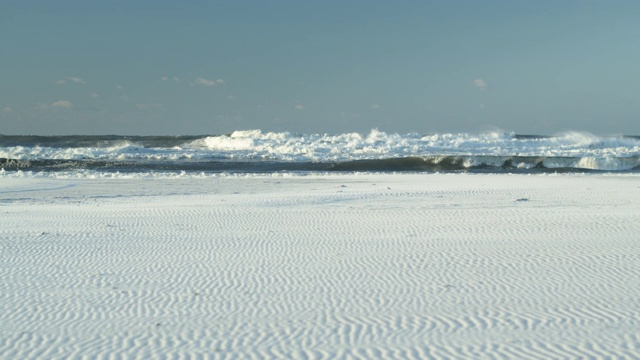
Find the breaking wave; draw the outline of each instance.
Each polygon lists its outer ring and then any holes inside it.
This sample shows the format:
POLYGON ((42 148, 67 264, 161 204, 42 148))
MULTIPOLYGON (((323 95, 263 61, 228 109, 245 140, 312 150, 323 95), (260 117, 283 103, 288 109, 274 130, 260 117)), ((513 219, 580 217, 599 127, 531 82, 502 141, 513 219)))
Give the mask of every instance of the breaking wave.
POLYGON ((549 136, 525 135, 497 132, 478 134, 403 134, 387 133, 374 129, 368 134, 351 133, 337 134, 298 134, 286 132, 263 132, 259 130, 236 131, 228 134, 208 136, 0 136, 0 167, 6 171, 53 171, 94 170, 110 172, 169 171, 238 172, 327 171, 375 171, 382 172, 405 171, 448 172, 464 171, 493 172, 624 171, 635 172, 640 171, 640 136, 618 136, 602 137, 586 133, 572 132, 549 136))

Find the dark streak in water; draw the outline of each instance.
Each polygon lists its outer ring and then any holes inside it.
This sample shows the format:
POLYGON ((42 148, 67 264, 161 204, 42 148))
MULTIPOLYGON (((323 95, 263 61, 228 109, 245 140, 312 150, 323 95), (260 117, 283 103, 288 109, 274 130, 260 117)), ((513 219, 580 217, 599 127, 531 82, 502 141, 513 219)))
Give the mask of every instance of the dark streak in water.
MULTIPOLYGON (((197 161, 193 160, 173 161, 114 161, 92 160, 34 160, 0 159, 0 167, 6 171, 40 171, 47 172, 81 170, 91 170, 107 172, 178 172, 182 171, 191 172, 220 173, 224 172, 241 173, 304 172, 462 172, 485 173, 555 173, 578 172, 601 172, 603 171, 567 166, 548 167, 544 162, 550 160, 556 164, 567 164, 578 162, 579 158, 509 157, 440 156, 438 157, 414 157, 360 160, 340 162, 295 162, 273 161, 197 161)), ((640 165, 630 169, 615 171, 616 172, 636 172, 640 170, 640 165)))

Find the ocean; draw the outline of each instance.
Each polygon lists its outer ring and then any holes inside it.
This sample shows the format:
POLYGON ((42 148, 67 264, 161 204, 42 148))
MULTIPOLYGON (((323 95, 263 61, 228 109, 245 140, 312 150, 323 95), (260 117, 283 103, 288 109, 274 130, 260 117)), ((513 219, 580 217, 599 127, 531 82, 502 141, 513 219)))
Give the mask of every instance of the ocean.
POLYGON ((640 173, 640 136, 615 136, 605 137, 576 132, 547 136, 494 132, 478 134, 403 134, 387 133, 373 129, 369 134, 350 133, 338 134, 307 134, 248 130, 219 135, 183 136, 42 136, 0 135, 0 176, 68 176, 128 174, 152 174, 158 176, 173 176, 183 174, 204 174, 237 173, 245 174, 362 172, 381 173, 395 172, 484 173, 542 173, 597 172, 640 173))

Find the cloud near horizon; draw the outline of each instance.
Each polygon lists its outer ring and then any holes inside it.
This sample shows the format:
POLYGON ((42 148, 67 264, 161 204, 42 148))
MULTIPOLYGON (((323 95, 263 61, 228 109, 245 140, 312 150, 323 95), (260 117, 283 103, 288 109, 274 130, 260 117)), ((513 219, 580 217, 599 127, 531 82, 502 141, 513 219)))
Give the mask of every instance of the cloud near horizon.
POLYGON ((64 85, 68 83, 66 82, 69 82, 81 84, 86 84, 86 81, 81 78, 77 77, 67 77, 64 79, 58 80, 54 83, 57 85, 64 85))
POLYGON ((61 101, 52 102, 50 106, 54 108, 62 108, 69 109, 73 107, 73 103, 67 100, 59 100, 61 101))
POLYGON ((206 78, 199 77, 195 79, 195 81, 191 84, 194 85, 200 85, 209 87, 219 85, 224 85, 224 81, 223 79, 211 80, 206 79, 206 78))
POLYGON ((163 104, 159 103, 146 103, 144 104, 137 104, 136 107, 140 110, 146 110, 162 108, 163 106, 163 104))
POLYGON ((159 79, 162 81, 174 80, 172 81, 176 82, 180 82, 180 79, 176 76, 169 77, 167 76, 163 76, 159 79))
POLYGON ((485 80, 479 78, 474 80, 473 81, 474 86, 481 90, 482 91, 484 91, 487 87, 488 86, 485 80))

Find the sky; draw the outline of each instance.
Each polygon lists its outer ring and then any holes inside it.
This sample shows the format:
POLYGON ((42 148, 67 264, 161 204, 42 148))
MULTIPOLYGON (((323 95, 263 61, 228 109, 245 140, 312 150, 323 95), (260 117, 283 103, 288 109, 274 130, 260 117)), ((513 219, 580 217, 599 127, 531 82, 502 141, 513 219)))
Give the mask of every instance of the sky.
POLYGON ((473 133, 493 131, 551 135, 568 131, 580 131, 603 135, 640 134, 640 1, 592 0, 481 1, 471 0, 383 0, 231 0, 227 1, 103 0, 1 0, 0 5, 0 134, 65 135, 77 134, 172 135, 222 134, 236 130, 288 131, 294 133, 367 133, 374 128, 391 133, 473 133))

